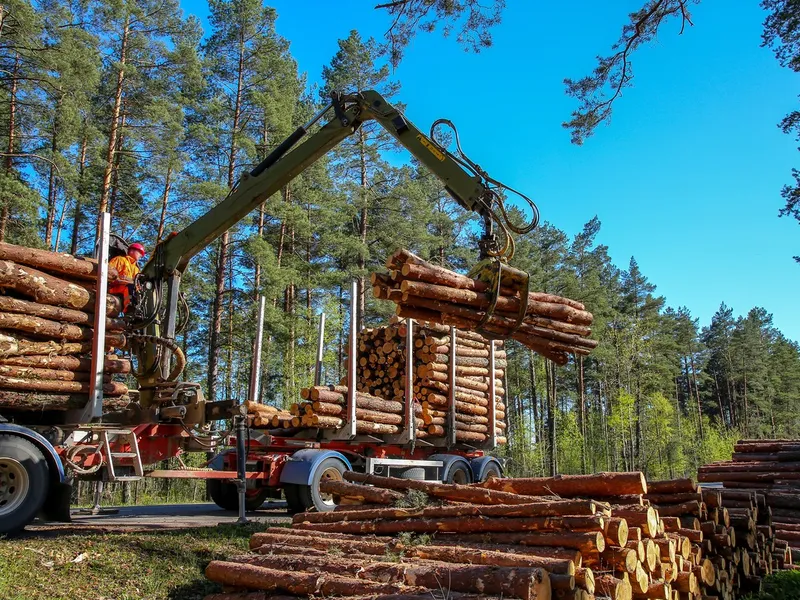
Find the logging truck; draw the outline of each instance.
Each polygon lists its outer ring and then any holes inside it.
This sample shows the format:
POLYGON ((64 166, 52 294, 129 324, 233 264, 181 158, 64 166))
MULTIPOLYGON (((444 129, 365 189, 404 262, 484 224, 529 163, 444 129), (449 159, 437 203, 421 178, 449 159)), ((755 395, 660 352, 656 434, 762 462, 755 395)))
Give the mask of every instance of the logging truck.
MULTIPOLYGON (((413 388, 408 380, 405 389, 405 410, 396 435, 364 435, 356 429, 356 303, 351 301, 347 390, 341 427, 336 430, 308 430, 290 435, 249 428, 245 406, 233 401, 207 402, 199 384, 179 380, 186 361, 175 339, 185 322, 186 304, 179 289, 182 276, 192 258, 365 123, 375 121, 443 182, 446 190, 460 206, 481 216, 483 232, 479 244, 483 268, 496 268, 498 291, 501 273, 510 273, 506 260, 513 252, 512 233, 528 232, 538 223, 538 210, 528 198, 519 194, 530 206, 533 219, 523 226, 510 222, 502 204, 507 194, 516 192, 493 179, 462 153, 453 123, 439 119, 427 136, 375 91, 332 95, 329 104, 296 130, 259 164, 243 174, 226 198, 179 232, 174 232, 158 244, 136 280, 131 305, 124 318, 126 346, 135 362, 136 388, 125 407, 103 402, 104 375, 107 371, 107 303, 115 300, 107 294, 110 227, 108 214, 101 215, 96 255, 96 282, 90 314, 94 324, 86 405, 57 410, 0 410, 0 534, 18 531, 40 514, 54 520, 69 520, 70 485, 73 478, 123 482, 144 477, 205 478, 211 498, 224 509, 255 508, 283 492, 290 510, 332 510, 332 498, 318 490, 321 480, 340 480, 345 470, 465 483, 502 475, 501 461, 486 454, 496 445, 494 426, 484 444, 467 444, 456 440, 454 425, 451 434, 430 442, 416 435, 413 388), (206 469, 158 470, 145 473, 144 466, 191 451, 217 453, 206 469), (451 127, 457 149, 452 152, 436 139, 436 127, 451 127)), ((407 347, 413 348, 415 326, 408 320, 407 347)), ((516 272, 514 280, 527 293, 527 277, 516 272)), ((455 411, 452 380, 449 412, 455 411)), ((487 395, 493 416, 493 392, 487 395)))

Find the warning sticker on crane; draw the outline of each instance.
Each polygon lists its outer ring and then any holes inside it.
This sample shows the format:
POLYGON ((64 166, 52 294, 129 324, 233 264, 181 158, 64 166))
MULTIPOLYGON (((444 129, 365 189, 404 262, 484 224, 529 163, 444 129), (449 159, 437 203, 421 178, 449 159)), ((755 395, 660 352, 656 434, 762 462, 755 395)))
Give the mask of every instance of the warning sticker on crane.
POLYGON ((418 134, 417 139, 440 161, 444 161, 445 157, 444 153, 431 141, 422 134, 418 134))

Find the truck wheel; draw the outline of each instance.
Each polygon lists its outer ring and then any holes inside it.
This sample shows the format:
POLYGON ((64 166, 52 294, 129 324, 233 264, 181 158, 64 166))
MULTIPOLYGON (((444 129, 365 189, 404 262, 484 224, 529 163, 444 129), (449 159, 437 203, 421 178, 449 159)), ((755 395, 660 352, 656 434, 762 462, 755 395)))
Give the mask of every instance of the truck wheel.
POLYGON ((323 480, 343 481, 343 474, 346 469, 346 465, 340 460, 334 457, 330 457, 322 461, 315 470, 310 485, 300 485, 296 486, 300 502, 305 510, 313 508, 320 512, 332 511, 336 506, 332 495, 326 494, 322 494, 319 489, 319 484, 323 480))
POLYGON ((491 461, 486 467, 481 477, 481 482, 487 481, 489 479, 493 477, 496 478, 502 478, 502 473, 499 465, 491 461))
POLYGON ((0 534, 9 534, 21 530, 34 519, 42 507, 47 497, 49 486, 49 470, 45 457, 35 445, 22 437, 11 435, 0 435, 0 534))
MULTIPOLYGON (((214 479, 208 479, 206 482, 207 491, 212 500, 216 505, 225 510, 238 511, 238 491, 235 484, 227 481, 214 479)), ((246 490, 245 499, 245 507, 247 511, 257 510, 263 504, 270 493, 270 488, 257 488, 250 490, 246 490)))
POLYGON ((296 484, 285 484, 283 488, 284 495, 287 503, 287 510, 289 514, 294 514, 304 512, 306 508, 300 499, 299 488, 304 487, 296 484))
POLYGON ((447 474, 444 483, 466 485, 472 483, 472 474, 468 465, 462 462, 458 462, 452 465, 447 474))

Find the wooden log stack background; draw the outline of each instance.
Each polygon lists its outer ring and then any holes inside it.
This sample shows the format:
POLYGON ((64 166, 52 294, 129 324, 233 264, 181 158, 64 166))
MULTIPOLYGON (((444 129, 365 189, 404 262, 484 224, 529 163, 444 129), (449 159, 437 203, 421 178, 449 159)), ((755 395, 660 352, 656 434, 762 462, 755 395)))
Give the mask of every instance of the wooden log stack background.
POLYGON ((251 537, 251 554, 209 564, 207 577, 226 586, 226 592, 206 600, 264 599, 287 593, 302 597, 323 593, 352 597, 386 598, 463 597, 605 599, 734 599, 759 589, 761 576, 791 564, 791 555, 776 542, 768 525, 759 525, 757 514, 720 490, 701 490, 691 479, 646 482, 642 473, 605 473, 547 478, 495 479, 472 485, 443 484, 346 472, 344 482, 322 482, 321 489, 340 503, 333 512, 295 514, 292 528, 270 528, 251 537))
POLYGON ((750 525, 751 520, 755 525, 755 531, 749 533, 758 535, 770 527, 775 539, 774 556, 780 565, 800 562, 800 440, 745 440, 736 442, 731 461, 718 462, 700 467, 698 477, 700 482, 714 482, 722 485, 722 495, 740 525, 750 525), (744 515, 749 515, 750 519, 746 521, 744 515))
MULTIPOLYGON (((432 264, 405 250, 398 250, 387 261, 388 274, 376 274, 372 275, 373 291, 376 298, 396 302, 398 315, 445 325, 452 325, 465 330, 476 330, 491 302, 489 285, 481 280, 476 280, 432 264)), ((591 334, 592 314, 579 302, 551 294, 529 291, 525 316, 519 328, 512 334, 513 326, 521 306, 519 292, 502 285, 494 313, 483 326, 485 331, 503 338, 511 337, 560 365, 566 364, 569 354, 588 355, 598 342, 587 337, 591 334)))
MULTIPOLYGON (((88 400, 97 271, 96 261, 71 255, 0 243, 0 409, 5 414, 23 411, 59 411, 82 408, 88 400)), ((107 407, 123 407, 128 401, 126 384, 115 379, 130 372, 130 361, 112 354, 105 361, 104 393, 107 407)), ((118 317, 122 308, 120 299, 112 295, 107 296, 106 350, 125 348, 124 322, 118 317)))

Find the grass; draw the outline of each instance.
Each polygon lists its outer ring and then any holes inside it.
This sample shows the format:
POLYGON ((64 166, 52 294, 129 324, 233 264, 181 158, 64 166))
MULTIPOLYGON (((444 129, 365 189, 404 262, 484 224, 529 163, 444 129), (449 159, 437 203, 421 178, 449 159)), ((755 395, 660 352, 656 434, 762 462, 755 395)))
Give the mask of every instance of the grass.
POLYGON ((4 600, 140 600, 200 600, 207 594, 220 591, 221 587, 205 580, 204 569, 211 560, 220 559, 247 552, 250 535, 264 526, 221 525, 216 527, 133 533, 50 533, 45 536, 0 539, 0 597, 4 600))

